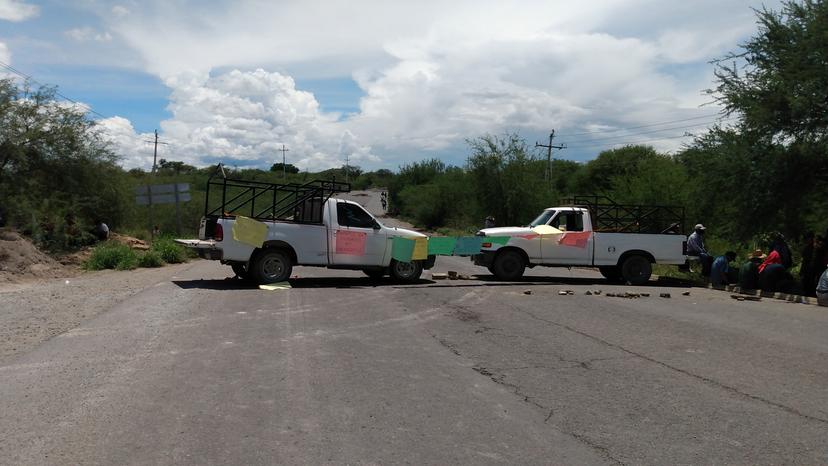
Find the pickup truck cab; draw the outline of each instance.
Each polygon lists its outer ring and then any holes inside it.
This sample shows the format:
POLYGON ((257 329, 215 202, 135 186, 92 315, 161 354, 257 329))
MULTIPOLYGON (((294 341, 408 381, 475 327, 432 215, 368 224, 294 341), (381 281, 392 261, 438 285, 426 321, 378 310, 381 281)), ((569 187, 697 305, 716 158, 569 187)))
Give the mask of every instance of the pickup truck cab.
POLYGON ((476 235, 484 237, 480 254, 472 256, 472 260, 476 265, 485 266, 498 278, 504 280, 516 280, 522 276, 526 267, 544 266, 555 267, 569 267, 574 266, 597 267, 606 278, 613 280, 623 280, 633 284, 644 284, 650 279, 653 263, 682 265, 686 263, 686 238, 673 228, 655 233, 638 233, 593 231, 593 216, 587 207, 566 206, 545 209, 529 226, 521 227, 491 228, 480 230, 476 235), (540 225, 547 225, 562 231, 554 234, 536 234, 540 225), (509 240, 504 244, 486 241, 486 237, 501 237, 508 236, 509 240))
POLYGON ((202 217, 198 240, 177 240, 180 244, 196 249, 201 257, 220 261, 224 264, 230 265, 238 276, 251 279, 262 284, 284 281, 290 277, 293 265, 314 266, 341 269, 362 270, 370 277, 377 279, 389 274, 396 280, 407 282, 418 280, 423 270, 434 266, 435 256, 409 262, 398 262, 391 257, 393 238, 399 236, 409 238, 426 237, 422 233, 383 225, 356 202, 331 197, 322 205, 322 223, 303 223, 291 221, 262 221, 267 227, 266 236, 261 248, 234 239, 232 231, 237 218, 229 216, 214 218, 202 217), (358 252, 337 250, 337 237, 345 232, 364 234, 364 247, 358 252))

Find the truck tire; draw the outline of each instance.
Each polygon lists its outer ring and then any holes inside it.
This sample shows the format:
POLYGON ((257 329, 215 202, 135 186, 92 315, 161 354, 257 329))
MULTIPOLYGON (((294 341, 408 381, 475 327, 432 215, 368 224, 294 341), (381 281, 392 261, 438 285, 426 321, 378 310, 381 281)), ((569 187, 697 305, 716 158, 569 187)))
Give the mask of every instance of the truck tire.
POLYGON ((409 262, 403 262, 392 260, 390 267, 390 275, 394 280, 402 282, 415 282, 420 278, 423 269, 421 262, 417 261, 409 262))
POLYGON ((501 280, 513 281, 518 280, 523 276, 526 267, 526 263, 522 255, 516 251, 511 250, 501 252, 497 255, 492 266, 492 271, 497 278, 501 280))
POLYGON ((620 267, 616 266, 602 266, 598 268, 601 274, 601 275, 610 281, 620 281, 622 277, 620 267))
POLYGON ((251 263, 249 272, 256 282, 260 284, 267 284, 285 281, 290 277, 292 270, 292 264, 289 256, 286 252, 276 249, 266 249, 259 252, 251 263))
POLYGON ((634 255, 626 258, 621 266, 621 271, 623 279, 633 285, 641 285, 648 282, 652 273, 652 267, 650 262, 646 257, 639 255, 634 255))
POLYGON ((384 269, 363 269, 363 272, 369 277, 374 280, 379 280, 383 278, 387 273, 388 272, 384 269))
POLYGON ((250 275, 248 269, 248 263, 233 262, 235 263, 231 263, 231 267, 236 276, 242 280, 246 280, 250 279, 250 275))

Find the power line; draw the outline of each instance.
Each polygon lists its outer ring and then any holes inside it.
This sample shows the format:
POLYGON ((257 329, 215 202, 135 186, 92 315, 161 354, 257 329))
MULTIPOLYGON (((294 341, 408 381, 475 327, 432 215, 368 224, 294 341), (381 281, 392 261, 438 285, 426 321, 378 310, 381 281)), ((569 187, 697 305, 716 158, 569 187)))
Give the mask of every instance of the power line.
POLYGON ((571 149, 575 149, 595 147, 608 147, 620 145, 634 145, 646 143, 650 142, 654 142, 666 140, 679 139, 689 137, 694 137, 694 135, 689 133, 685 133, 677 136, 668 136, 660 138, 639 140, 629 141, 624 141, 613 143, 585 144, 570 147, 571 149))
POLYGON ((607 130, 600 130, 569 134, 568 136, 576 136, 594 134, 599 134, 617 132, 651 127, 683 122, 710 118, 720 116, 720 112, 715 114, 712 114, 682 119, 661 122, 637 126, 607 130))
POLYGON ((578 144, 584 142, 589 142, 610 140, 635 136, 640 135, 649 134, 680 129, 684 129, 695 128, 708 125, 713 123, 731 120, 737 117, 735 116, 727 117, 698 123, 690 125, 674 126, 651 130, 618 135, 599 138, 585 139, 571 141, 568 143, 578 144))
MULTIPOLYGON (((104 115, 92 108, 91 105, 77 101, 61 93, 55 89, 55 94, 63 99, 81 107, 85 108, 87 112, 98 116, 103 119, 108 119, 113 117, 104 115)), ((27 80, 36 84, 41 87, 46 87, 46 85, 38 81, 33 77, 25 73, 2 61, 0 61, 0 67, 27 80)), ((137 141, 142 140, 142 137, 137 135, 125 134, 125 136, 137 141)), ((162 143, 165 145, 173 145, 169 143, 162 143)), ((143 141, 151 143, 154 141, 143 141)))
MULTIPOLYGON (((87 112, 92 113, 104 119, 110 118, 96 111, 89 105, 75 100, 55 90, 55 94, 65 100, 85 108, 87 112)), ((0 66, 13 73, 42 87, 46 86, 31 76, 26 74, 6 63, 0 61, 0 66)))

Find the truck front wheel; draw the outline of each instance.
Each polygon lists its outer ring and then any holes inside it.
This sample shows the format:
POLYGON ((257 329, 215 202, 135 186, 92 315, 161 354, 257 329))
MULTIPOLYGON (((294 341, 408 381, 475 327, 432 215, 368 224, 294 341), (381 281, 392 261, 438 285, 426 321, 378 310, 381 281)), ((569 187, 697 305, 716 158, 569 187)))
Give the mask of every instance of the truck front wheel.
POLYGON ((235 262, 230 264, 233 271, 239 279, 248 280, 250 276, 247 263, 235 262))
POLYGON ((409 262, 403 262, 392 260, 390 267, 390 274, 393 279, 403 282, 414 282, 418 280, 422 273, 422 265, 419 261, 409 262))
POLYGON ((280 250, 266 249, 261 251, 251 263, 249 272, 258 284, 265 284, 285 281, 289 278, 292 271, 292 264, 288 254, 280 250))
POLYGON ((648 282, 652 273, 652 267, 650 261, 645 257, 638 255, 627 257, 621 266, 622 277, 628 282, 633 285, 641 285, 648 282))
POLYGON ((525 271, 526 263, 522 255, 516 251, 510 250, 499 253, 496 257, 492 266, 492 271, 497 278, 501 280, 514 281, 520 279, 525 271))
POLYGON ((620 281, 621 277, 621 271, 620 267, 616 266, 600 266, 599 270, 602 276, 611 281, 620 281))

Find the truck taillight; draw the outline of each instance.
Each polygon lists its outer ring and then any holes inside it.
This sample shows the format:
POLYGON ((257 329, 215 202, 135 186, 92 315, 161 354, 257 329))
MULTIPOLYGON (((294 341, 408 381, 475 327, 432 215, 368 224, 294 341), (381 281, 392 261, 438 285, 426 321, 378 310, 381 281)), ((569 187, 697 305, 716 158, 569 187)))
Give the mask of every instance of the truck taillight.
POLYGON ((490 242, 484 242, 480 245, 484 248, 490 248, 492 247, 492 243, 490 242))
POLYGON ((214 240, 217 241, 223 241, 223 229, 222 224, 218 223, 215 225, 214 232, 214 240))

